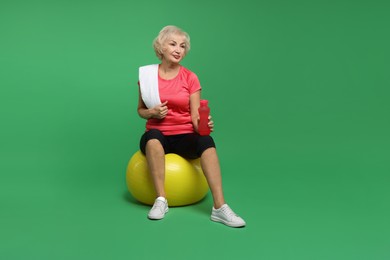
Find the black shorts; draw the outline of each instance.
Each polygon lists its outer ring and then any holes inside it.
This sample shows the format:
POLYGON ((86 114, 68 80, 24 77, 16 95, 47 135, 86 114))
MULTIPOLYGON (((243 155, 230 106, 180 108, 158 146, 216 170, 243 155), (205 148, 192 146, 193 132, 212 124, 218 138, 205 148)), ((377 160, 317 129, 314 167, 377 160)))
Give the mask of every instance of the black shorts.
POLYGON ((213 138, 210 136, 202 136, 196 133, 174 135, 164 136, 162 132, 156 129, 151 129, 143 134, 140 141, 140 149, 145 155, 145 150, 146 144, 149 140, 154 139, 159 140, 163 147, 165 152, 165 154, 170 153, 174 153, 188 159, 192 159, 199 158, 205 150, 212 147, 216 148, 213 138))

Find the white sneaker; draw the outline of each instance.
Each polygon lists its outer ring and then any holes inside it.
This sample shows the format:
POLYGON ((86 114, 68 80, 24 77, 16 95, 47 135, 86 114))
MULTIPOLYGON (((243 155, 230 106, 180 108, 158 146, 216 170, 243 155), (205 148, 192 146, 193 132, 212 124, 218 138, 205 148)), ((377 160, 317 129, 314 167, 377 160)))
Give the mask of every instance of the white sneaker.
POLYGON ((168 204, 167 200, 163 197, 158 197, 155 201, 153 206, 150 211, 149 210, 148 217, 149 219, 158 220, 162 219, 168 211, 168 204))
POLYGON ((243 219, 233 212, 231 208, 226 204, 225 203, 222 207, 218 209, 212 208, 211 220, 218 222, 220 222, 228 226, 233 227, 242 227, 246 225, 245 221, 243 219))

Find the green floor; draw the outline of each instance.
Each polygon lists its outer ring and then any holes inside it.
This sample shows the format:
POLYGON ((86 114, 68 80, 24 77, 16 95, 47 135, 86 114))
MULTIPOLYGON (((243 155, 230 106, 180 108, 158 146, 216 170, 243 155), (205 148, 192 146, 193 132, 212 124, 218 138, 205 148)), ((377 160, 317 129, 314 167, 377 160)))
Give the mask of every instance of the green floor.
POLYGON ((252 259, 283 260, 390 260, 390 135, 389 18, 390 5, 385 1, 290 1, 158 1, 133 3, 129 1, 0 1, 0 252, 0 259, 252 259), (203 87, 203 97, 209 99, 215 126, 214 134, 223 172, 225 196, 230 206, 247 221, 247 228, 235 229, 210 221, 212 202, 210 194, 197 205, 172 208, 163 221, 151 221, 146 218, 149 207, 137 203, 127 191, 125 177, 128 160, 138 148, 138 141, 144 129, 144 122, 136 115, 137 89, 137 67, 157 62, 150 43, 161 28, 168 24, 175 24, 190 32, 192 49, 183 64, 197 73, 203 87))

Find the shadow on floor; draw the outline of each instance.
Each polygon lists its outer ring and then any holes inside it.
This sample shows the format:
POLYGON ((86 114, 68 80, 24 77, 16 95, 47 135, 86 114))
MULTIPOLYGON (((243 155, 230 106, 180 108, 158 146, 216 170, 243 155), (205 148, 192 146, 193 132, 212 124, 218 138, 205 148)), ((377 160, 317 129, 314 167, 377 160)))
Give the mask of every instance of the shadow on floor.
MULTIPOLYGON (((208 193, 202 200, 194 204, 187 205, 183 206, 178 206, 174 208, 183 207, 189 207, 193 210, 203 214, 208 215, 211 213, 212 206, 213 204, 211 198, 211 197, 208 193)), ((127 191, 126 190, 123 194, 123 199, 128 203, 132 204, 133 206, 145 208, 150 208, 151 206, 152 205, 147 205, 142 203, 138 201, 127 191)))

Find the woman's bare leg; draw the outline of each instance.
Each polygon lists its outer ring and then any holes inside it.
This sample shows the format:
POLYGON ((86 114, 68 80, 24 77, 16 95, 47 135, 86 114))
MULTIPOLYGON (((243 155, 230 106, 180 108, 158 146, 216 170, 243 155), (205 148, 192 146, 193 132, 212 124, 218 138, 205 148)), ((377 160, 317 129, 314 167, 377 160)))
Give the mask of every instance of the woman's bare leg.
POLYGON ((165 154, 164 149, 161 144, 157 139, 152 139, 147 142, 145 150, 147 160, 149 169, 153 182, 157 196, 158 197, 166 197, 164 186, 165 178, 165 154))
POLYGON ((222 180, 220 166, 218 156, 215 148, 208 148, 202 153, 201 158, 201 165, 211 191, 213 197, 214 203, 214 208, 220 208, 225 202, 222 185, 222 180))

